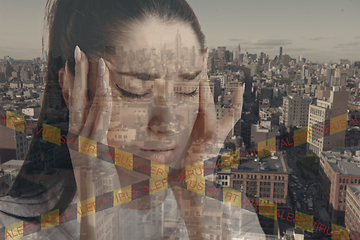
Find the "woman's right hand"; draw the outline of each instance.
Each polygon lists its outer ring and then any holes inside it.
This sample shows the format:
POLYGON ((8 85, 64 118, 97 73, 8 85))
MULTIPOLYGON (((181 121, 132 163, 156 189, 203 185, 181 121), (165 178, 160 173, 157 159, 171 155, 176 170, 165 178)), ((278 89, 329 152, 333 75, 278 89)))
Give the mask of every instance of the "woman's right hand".
MULTIPOLYGON (((99 194, 99 190, 103 193, 106 191, 95 188, 95 180, 98 181, 105 177, 110 177, 117 173, 112 164, 97 159, 98 147, 93 150, 96 143, 101 143, 107 146, 107 133, 110 121, 112 109, 112 100, 109 85, 109 70, 102 58, 99 59, 98 64, 96 82, 96 93, 90 105, 88 76, 89 68, 89 62, 84 52, 77 46, 75 50, 75 76, 71 73, 67 62, 64 70, 60 72, 59 77, 64 98, 69 110, 69 131, 67 141, 73 166, 77 186, 79 201, 83 201, 94 197, 99 194), (75 146, 73 149, 71 145, 75 146)), ((81 219, 81 239, 94 239, 95 233, 93 228, 91 227, 96 219, 94 214, 81 219)))

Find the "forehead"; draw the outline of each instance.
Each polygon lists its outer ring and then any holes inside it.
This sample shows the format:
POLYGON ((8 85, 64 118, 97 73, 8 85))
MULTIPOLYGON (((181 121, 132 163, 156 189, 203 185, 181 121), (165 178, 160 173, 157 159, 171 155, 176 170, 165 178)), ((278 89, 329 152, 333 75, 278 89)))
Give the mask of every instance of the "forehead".
POLYGON ((200 50, 200 45, 196 35, 193 29, 190 24, 177 20, 166 22, 154 17, 146 17, 148 18, 136 22, 131 24, 123 39, 120 41, 118 46, 122 47, 126 51, 134 51, 144 49, 152 49, 159 50, 164 49, 176 51, 176 49, 180 47, 183 48, 191 49, 194 47, 198 54, 200 50))

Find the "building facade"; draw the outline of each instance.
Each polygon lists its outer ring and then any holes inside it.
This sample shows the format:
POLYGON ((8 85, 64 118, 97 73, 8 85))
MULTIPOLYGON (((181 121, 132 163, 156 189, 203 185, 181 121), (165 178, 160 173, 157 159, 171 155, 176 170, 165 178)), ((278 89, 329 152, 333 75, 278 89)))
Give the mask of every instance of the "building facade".
POLYGON ((285 127, 289 128, 295 126, 301 128, 307 126, 308 122, 309 106, 312 100, 312 98, 308 96, 293 95, 295 96, 290 95, 283 98, 283 104, 282 111, 283 109, 282 115, 280 119, 280 123, 284 124, 285 127))
POLYGON ((347 112, 347 104, 349 95, 349 91, 342 91, 334 88, 330 93, 330 98, 324 98, 323 100, 317 99, 314 104, 310 104, 309 108, 309 112, 308 125, 311 126, 312 134, 312 141, 308 142, 307 149, 308 147, 308 152, 310 151, 314 153, 320 157, 321 152, 324 151, 331 150, 333 146, 345 146, 345 131, 341 131, 335 132, 340 128, 341 122, 340 118, 343 116, 345 120, 345 115, 347 112), (339 117, 338 121, 334 122, 335 117, 339 117))
POLYGON ((356 239, 356 236, 359 236, 360 232, 359 225, 360 227, 360 185, 348 185, 346 195, 346 200, 345 221, 345 226, 350 230, 349 235, 350 235, 354 236, 350 239, 356 239))
POLYGON ((338 224, 343 224, 345 216, 347 191, 348 185, 360 185, 360 149, 356 151, 345 150, 337 152, 333 151, 328 151, 322 152, 320 159, 320 174, 322 181, 321 191, 323 199, 328 199, 325 205, 331 217, 331 222, 338 224))
POLYGON ((263 158, 260 162, 253 159, 244 159, 238 167, 235 167, 225 171, 218 172, 216 178, 217 183, 225 186, 232 187, 246 194, 247 197, 251 199, 256 199, 261 198, 265 200, 279 204, 287 204, 288 184, 289 173, 282 156, 269 157, 263 158))

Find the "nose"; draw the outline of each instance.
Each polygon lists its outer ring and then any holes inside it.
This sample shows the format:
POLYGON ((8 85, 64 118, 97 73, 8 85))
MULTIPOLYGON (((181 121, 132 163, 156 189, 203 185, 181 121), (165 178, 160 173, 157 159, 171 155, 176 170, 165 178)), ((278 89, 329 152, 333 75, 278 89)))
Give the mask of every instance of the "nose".
POLYGON ((153 133, 160 135, 164 135, 166 136, 173 135, 177 133, 177 124, 175 123, 176 119, 175 109, 176 107, 174 100, 173 88, 171 82, 167 81, 163 79, 156 79, 154 82, 154 95, 153 100, 150 104, 149 109, 149 113, 148 130, 153 133))

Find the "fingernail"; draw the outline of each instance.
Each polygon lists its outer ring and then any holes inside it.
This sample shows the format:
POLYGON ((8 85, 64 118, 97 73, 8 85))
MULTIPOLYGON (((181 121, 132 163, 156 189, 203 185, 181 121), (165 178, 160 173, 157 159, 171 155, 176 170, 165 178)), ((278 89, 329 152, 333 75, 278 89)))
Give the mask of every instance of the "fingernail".
POLYGON ((101 93, 104 97, 107 93, 107 85, 105 81, 103 80, 102 79, 101 89, 101 93))
POLYGON ((105 71, 105 63, 103 59, 104 58, 100 58, 98 65, 98 74, 100 77, 104 75, 105 71))
POLYGON ((65 63, 65 71, 66 75, 69 75, 68 62, 67 60, 65 63))
POLYGON ((75 62, 77 63, 81 61, 81 51, 79 47, 77 45, 75 48, 74 59, 75 57, 75 62))

